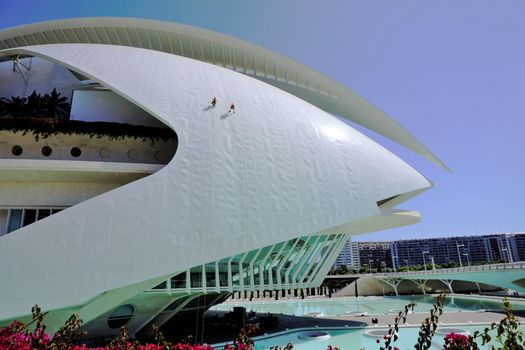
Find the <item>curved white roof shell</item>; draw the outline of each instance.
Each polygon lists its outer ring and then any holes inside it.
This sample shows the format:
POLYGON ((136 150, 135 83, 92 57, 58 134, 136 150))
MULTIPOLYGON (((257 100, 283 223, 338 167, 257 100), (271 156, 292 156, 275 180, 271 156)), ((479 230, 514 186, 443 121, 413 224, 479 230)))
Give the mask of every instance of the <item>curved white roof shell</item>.
MULTIPOLYGON (((175 55, 132 47, 95 44, 54 44, 1 50, 0 57, 20 54, 41 57, 67 67, 97 81, 148 112, 176 131, 179 141, 178 149, 173 159, 158 172, 83 202, 0 238, 1 300, 0 319, 25 314, 35 302, 47 310, 85 303, 93 297, 102 295, 96 304, 111 308, 124 300, 153 286, 178 271, 303 235, 323 232, 354 233, 411 223, 419 219, 415 213, 401 213, 378 207, 377 201, 401 194, 411 195, 432 186, 424 177, 392 153, 328 113, 273 86, 217 66, 175 55), (215 109, 208 108, 210 96, 217 96, 219 103, 215 109), (238 111, 229 114, 227 101, 235 101, 238 111)), ((87 321, 96 314, 88 309, 81 312, 81 317, 87 321)))
POLYGON ((145 19, 98 17, 49 21, 7 29, 0 32, 0 49, 4 49, 31 45, 65 43, 87 43, 121 45, 148 49, 170 53, 225 67, 261 80, 293 94, 330 113, 347 119, 376 132, 404 146, 444 168, 450 170, 432 152, 396 122, 381 111, 347 88, 305 66, 269 50, 236 38, 208 30, 180 24, 145 19))

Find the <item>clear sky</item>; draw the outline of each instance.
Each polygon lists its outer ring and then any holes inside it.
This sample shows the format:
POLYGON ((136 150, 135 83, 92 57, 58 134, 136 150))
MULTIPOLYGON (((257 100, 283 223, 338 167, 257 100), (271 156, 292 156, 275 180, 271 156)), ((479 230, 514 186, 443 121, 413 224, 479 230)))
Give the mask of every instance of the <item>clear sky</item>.
POLYGON ((419 170, 436 184, 434 188, 399 207, 406 209, 416 209, 422 213, 422 223, 404 228, 359 236, 358 240, 392 240, 406 238, 525 231, 525 0, 471 1, 440 0, 358 1, 342 0, 338 1, 274 0, 252 1, 100 0, 0 0, 0 28, 59 18, 95 16, 120 16, 152 18, 199 26, 238 37, 271 49, 305 64, 345 85, 390 115, 426 145, 455 172, 451 175, 435 165, 376 135, 366 132, 419 170))

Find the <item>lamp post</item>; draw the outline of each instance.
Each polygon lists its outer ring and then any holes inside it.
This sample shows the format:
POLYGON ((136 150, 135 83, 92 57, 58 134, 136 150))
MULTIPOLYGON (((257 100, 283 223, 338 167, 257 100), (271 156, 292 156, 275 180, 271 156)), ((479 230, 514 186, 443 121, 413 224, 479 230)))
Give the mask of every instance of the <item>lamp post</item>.
POLYGON ((464 254, 467 258, 468 266, 470 267, 471 266, 470 261, 469 254, 467 253, 463 253, 463 256, 464 254))
POLYGON ((429 251, 422 251, 422 252, 424 267, 425 272, 427 271, 425 258, 425 254, 429 254, 429 251))
POLYGON ((430 257, 432 266, 432 270, 436 270, 434 259, 434 257, 432 256, 430 257))
POLYGON ((460 251, 459 249, 460 247, 464 247, 464 244, 459 244, 456 242, 458 256, 459 258, 460 267, 462 268, 463 267, 461 259, 460 251))
POLYGON ((369 262, 369 272, 372 273, 372 265, 373 259, 370 259, 369 262))
POLYGON ((410 268, 408 259, 405 259, 404 262, 405 262, 407 267, 407 271, 410 271, 410 268))

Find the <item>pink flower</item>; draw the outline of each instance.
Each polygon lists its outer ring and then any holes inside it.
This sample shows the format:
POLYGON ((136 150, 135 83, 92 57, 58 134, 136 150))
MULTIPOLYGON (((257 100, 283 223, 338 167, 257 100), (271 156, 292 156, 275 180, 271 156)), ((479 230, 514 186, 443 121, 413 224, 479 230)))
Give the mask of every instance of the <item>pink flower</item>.
POLYGON ((451 334, 447 334, 444 338, 445 341, 444 350, 460 350, 467 349, 468 347, 468 338, 467 336, 462 334, 450 333, 451 334))

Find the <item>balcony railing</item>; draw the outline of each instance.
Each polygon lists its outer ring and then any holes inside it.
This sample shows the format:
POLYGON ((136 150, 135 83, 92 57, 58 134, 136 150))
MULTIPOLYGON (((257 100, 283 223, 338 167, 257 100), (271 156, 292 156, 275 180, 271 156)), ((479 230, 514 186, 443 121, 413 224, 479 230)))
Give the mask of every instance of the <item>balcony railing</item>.
POLYGON ((0 117, 0 134, 3 141, 0 145, 0 159, 80 160, 85 161, 136 163, 157 164, 167 164, 177 150, 177 135, 171 129, 109 122, 92 122, 65 120, 59 120, 48 118, 24 118, 0 117))
POLYGON ((521 269, 525 269, 525 261, 519 261, 519 262, 491 264, 468 266, 454 268, 432 269, 413 271, 391 272, 383 272, 362 274, 334 275, 327 276, 328 279, 333 279, 342 278, 350 276, 355 277, 363 276, 388 277, 423 275, 432 275, 456 273, 490 271, 498 270, 521 269))

